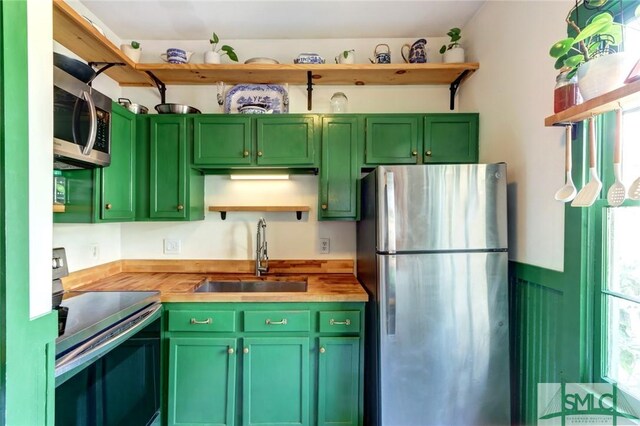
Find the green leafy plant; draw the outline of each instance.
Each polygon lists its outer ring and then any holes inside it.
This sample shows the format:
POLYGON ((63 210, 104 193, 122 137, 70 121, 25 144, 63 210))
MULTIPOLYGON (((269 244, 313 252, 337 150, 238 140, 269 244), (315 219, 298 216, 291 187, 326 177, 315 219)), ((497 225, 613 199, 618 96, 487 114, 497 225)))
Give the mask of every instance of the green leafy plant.
POLYGON ((456 27, 452 28, 451 28, 447 34, 450 38, 451 39, 449 44, 448 45, 446 44, 441 47, 439 53, 443 54, 448 50, 449 50, 460 45, 458 42, 461 38, 461 29, 456 27))
MULTIPOLYGON (((575 31, 576 35, 562 39, 552 45, 549 52, 550 56, 556 59, 555 69, 567 71, 567 77, 571 78, 576 73, 579 66, 591 60, 601 56, 616 52, 616 47, 622 42, 624 25, 614 22, 614 18, 611 13, 604 11, 593 16, 582 29, 571 19, 571 11, 566 19, 567 24, 575 31)), ((609 0, 600 0, 600 6, 605 5, 609 0)), ((637 17, 640 13, 640 6, 635 11, 637 17)))
POLYGON ((140 47, 140 43, 136 41, 131 41, 131 43, 130 44, 133 49, 139 49, 140 47))
POLYGON ((212 51, 220 53, 221 56, 228 55, 229 59, 233 61, 238 62, 238 58, 236 52, 235 54, 234 48, 228 45, 221 45, 220 49, 216 49, 219 42, 219 38, 215 32, 213 32, 212 36, 209 41, 212 46, 212 51))

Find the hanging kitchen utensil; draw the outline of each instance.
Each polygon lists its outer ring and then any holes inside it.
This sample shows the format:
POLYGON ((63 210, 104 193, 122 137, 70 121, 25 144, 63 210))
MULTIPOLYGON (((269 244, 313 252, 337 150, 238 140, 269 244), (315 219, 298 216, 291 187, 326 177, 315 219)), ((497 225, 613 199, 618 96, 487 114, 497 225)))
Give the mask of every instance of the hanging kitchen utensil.
POLYGON ((564 202, 569 202, 575 198, 577 190, 572 179, 572 161, 571 154, 572 150, 571 146, 572 142, 572 126, 568 124, 565 128, 565 161, 566 181, 565 185, 558 190, 555 195, 556 200, 564 202))
POLYGON ((628 192, 628 197, 632 200, 640 200, 640 177, 638 177, 632 184, 628 192))
POLYGON ((622 118, 622 109, 616 109, 616 125, 615 136, 614 151, 613 166, 615 181, 608 190, 607 198, 608 202, 611 206, 619 206, 625 201, 626 189, 620 178, 621 172, 621 154, 622 146, 621 148, 622 118))
POLYGON ((596 139, 595 130, 595 118, 591 117, 589 120, 588 136, 589 140, 590 162, 590 180, 578 193, 571 205, 574 207, 589 207, 594 203, 598 196, 602 187, 602 183, 599 178, 596 166, 596 139))

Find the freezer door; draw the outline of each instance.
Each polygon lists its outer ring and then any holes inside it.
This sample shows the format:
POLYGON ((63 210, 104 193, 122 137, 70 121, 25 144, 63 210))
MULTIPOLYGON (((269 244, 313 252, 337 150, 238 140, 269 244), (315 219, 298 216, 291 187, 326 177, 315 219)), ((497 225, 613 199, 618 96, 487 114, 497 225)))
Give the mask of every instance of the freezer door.
POLYGON ((385 166, 376 168, 377 202, 377 251, 386 253, 423 251, 503 249, 507 247, 506 194, 506 164, 493 164, 434 165, 414 166, 385 166))
POLYGON ((510 406, 507 280, 507 254, 503 252, 489 253, 458 253, 394 255, 378 255, 378 265, 381 277, 379 285, 379 406, 380 424, 386 426, 417 425, 510 425, 510 406))

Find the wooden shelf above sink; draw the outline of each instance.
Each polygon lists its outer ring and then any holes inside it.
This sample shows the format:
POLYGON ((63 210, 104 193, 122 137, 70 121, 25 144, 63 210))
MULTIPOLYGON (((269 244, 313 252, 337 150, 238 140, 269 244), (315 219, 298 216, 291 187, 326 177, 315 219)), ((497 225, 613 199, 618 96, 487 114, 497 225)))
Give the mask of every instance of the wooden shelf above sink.
POLYGON ((227 212, 295 212, 298 220, 301 220, 302 216, 302 212, 310 212, 310 206, 209 206, 208 211, 219 212, 222 220, 225 220, 227 212))

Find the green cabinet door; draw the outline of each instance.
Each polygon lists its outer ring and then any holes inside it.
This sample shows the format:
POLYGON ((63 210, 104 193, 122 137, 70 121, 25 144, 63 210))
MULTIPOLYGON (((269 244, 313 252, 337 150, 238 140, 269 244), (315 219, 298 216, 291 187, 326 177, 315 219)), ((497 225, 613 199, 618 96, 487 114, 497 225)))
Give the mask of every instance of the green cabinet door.
POLYGON ((243 116, 231 117, 225 116, 206 116, 194 118, 194 165, 199 166, 226 166, 251 165, 253 155, 252 146, 251 117, 243 116))
POLYGON ((243 425, 309 425, 309 337, 249 337, 244 339, 243 360, 243 425))
POLYGON ((418 164, 421 136, 420 115, 385 115, 383 116, 366 116, 365 164, 369 165, 398 164, 418 164))
POLYGON ((318 426, 331 425, 358 425, 362 423, 360 417, 360 374, 361 368, 360 337, 319 337, 318 369, 318 426))
POLYGON ((315 125, 316 117, 312 116, 295 117, 281 116, 274 116, 270 117, 256 117, 257 139, 257 166, 310 166, 315 164, 315 125))
POLYGON ((442 114, 426 114, 424 125, 424 163, 478 163, 478 113, 444 113, 442 114))
POLYGON ((121 106, 114 103, 112 107, 111 134, 111 164, 101 170, 101 191, 100 214, 101 219, 107 221, 132 221, 135 217, 135 164, 136 116, 121 106))
POLYGON ((355 220, 357 216, 357 180, 359 176, 359 170, 357 158, 357 151, 359 135, 358 121, 357 117, 323 116, 322 121, 322 154, 320 174, 319 219, 342 219, 355 220))
POLYGON ((187 118, 178 116, 166 115, 151 118, 150 145, 150 218, 186 218, 187 162, 187 118))
POLYGON ((168 413, 168 425, 233 425, 235 417, 236 373, 236 338, 188 337, 170 337, 169 342, 168 413))

